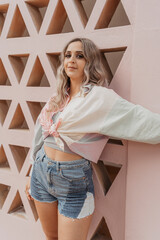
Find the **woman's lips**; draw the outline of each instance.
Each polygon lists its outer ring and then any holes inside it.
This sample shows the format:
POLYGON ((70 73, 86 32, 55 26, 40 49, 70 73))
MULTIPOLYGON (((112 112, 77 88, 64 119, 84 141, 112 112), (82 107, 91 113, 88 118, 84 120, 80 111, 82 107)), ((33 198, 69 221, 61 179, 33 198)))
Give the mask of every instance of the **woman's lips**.
POLYGON ((77 68, 72 67, 68 67, 69 70, 76 70, 77 68))

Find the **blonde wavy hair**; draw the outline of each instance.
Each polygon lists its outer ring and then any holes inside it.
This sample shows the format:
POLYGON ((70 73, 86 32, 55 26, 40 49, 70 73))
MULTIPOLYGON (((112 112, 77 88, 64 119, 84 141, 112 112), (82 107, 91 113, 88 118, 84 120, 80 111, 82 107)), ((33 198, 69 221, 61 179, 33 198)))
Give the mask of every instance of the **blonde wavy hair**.
POLYGON ((64 48, 60 56, 60 65, 57 70, 57 91, 56 96, 55 96, 50 99, 49 106, 49 111, 56 111, 64 105, 66 101, 66 92, 67 90, 70 86, 70 79, 67 75, 64 69, 64 60, 66 51, 68 47, 71 43, 76 42, 78 41, 82 43, 82 48, 84 56, 86 62, 84 70, 84 78, 82 83, 82 87, 88 84, 97 85, 102 85, 105 81, 106 77, 105 70, 102 63, 101 56, 100 52, 96 45, 90 40, 85 38, 76 38, 72 40, 68 42, 68 43, 64 48))

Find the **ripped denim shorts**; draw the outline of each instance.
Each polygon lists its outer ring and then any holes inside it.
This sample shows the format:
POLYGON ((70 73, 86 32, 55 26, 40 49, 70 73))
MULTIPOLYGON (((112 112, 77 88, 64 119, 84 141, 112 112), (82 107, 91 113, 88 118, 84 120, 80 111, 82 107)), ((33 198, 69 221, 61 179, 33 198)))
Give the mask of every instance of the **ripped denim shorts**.
POLYGON ((37 153, 35 163, 34 161, 33 171, 31 177, 31 196, 36 200, 42 202, 46 202, 50 203, 53 202, 58 201, 58 207, 59 213, 67 217, 80 219, 90 215, 94 212, 94 188, 92 176, 92 167, 90 161, 82 158, 77 160, 69 161, 56 161, 52 160, 45 155, 44 146, 37 153))

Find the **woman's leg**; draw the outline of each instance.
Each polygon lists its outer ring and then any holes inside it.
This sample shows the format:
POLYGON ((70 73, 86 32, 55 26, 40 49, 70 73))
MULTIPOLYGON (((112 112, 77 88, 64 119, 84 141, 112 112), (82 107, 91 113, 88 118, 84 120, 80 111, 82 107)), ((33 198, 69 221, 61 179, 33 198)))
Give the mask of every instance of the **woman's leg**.
POLYGON ((86 240, 89 228, 92 218, 93 214, 88 216, 84 218, 78 219, 74 219, 66 217, 58 212, 58 240, 86 240))
POLYGON ((57 240, 58 238, 58 220, 57 205, 57 201, 51 203, 47 203, 34 200, 40 221, 44 232, 46 236, 46 240, 57 240))
POLYGON ((92 177, 92 168, 90 162, 85 160, 76 160, 76 162, 70 166, 62 166, 60 171, 62 180, 64 179, 64 183, 63 192, 66 191, 66 193, 63 197, 59 197, 58 212, 58 240, 86 240, 88 232, 92 218, 94 210, 94 187, 92 177))

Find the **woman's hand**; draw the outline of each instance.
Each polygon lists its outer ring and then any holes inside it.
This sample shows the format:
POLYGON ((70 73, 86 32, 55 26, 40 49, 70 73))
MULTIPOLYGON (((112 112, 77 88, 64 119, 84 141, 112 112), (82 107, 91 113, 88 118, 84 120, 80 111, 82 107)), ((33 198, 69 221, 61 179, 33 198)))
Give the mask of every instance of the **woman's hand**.
POLYGON ((29 176, 28 181, 26 185, 25 192, 27 196, 28 200, 33 200, 33 198, 31 196, 30 192, 30 188, 31 176, 30 178, 29 176))

